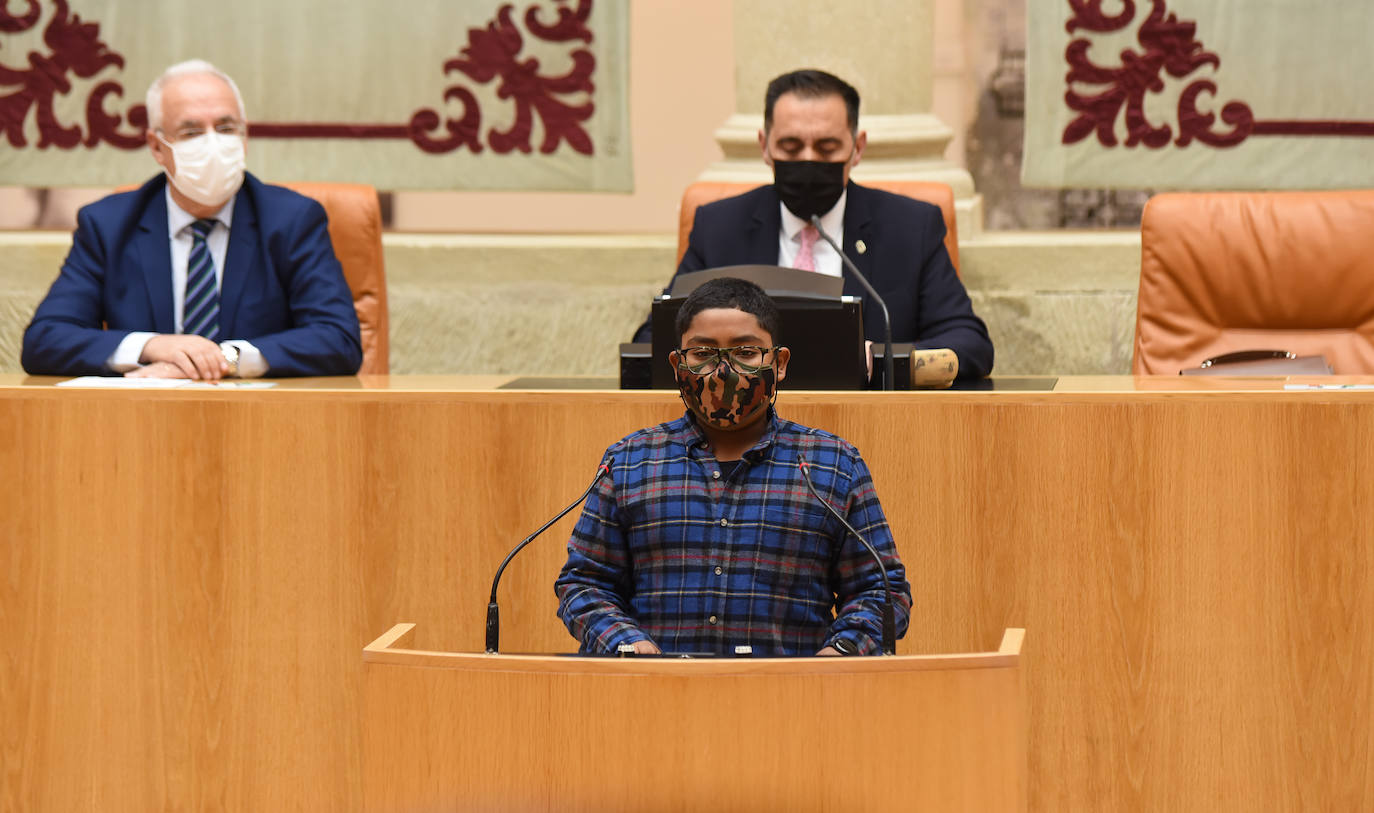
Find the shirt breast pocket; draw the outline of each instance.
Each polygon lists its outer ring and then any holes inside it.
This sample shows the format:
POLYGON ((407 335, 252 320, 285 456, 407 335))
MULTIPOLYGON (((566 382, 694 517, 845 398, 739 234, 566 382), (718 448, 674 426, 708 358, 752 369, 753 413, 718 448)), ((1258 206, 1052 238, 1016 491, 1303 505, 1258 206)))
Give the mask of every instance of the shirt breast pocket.
POLYGON ((794 560, 796 565, 827 567, 832 554, 834 530, 838 523, 820 506, 784 505, 765 507, 760 530, 760 547, 794 560))

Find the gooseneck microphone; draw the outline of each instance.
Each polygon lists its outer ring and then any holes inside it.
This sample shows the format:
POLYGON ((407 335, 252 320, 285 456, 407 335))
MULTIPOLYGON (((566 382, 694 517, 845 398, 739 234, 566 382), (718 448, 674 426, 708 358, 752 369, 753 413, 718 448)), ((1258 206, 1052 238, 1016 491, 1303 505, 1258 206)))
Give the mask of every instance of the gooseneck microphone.
POLYGON ((810 492, 866 549, 878 565, 882 578, 885 599, 882 609, 882 655, 895 655, 895 644, 896 640, 892 593, 886 568, 878 552, 846 519, 839 511, 819 494, 812 481, 809 472, 809 463, 803 458, 799 458, 799 468, 810 492))
POLYGON ((608 474, 614 461, 614 457, 608 457, 584 492, 573 502, 514 547, 507 555, 497 570, 493 580, 490 598, 487 608, 485 647, 488 654, 498 653, 499 643, 499 610, 497 600, 497 589, 503 572, 516 555, 537 537, 585 500, 604 476, 608 474))
POLYGON ((885 302, 853 262, 835 241, 822 227, 819 215, 813 214, 810 219, 811 224, 819 234, 836 252, 845 266, 880 308, 884 325, 885 350, 884 359, 884 390, 895 390, 895 365, 893 357, 892 329, 889 312, 885 302))

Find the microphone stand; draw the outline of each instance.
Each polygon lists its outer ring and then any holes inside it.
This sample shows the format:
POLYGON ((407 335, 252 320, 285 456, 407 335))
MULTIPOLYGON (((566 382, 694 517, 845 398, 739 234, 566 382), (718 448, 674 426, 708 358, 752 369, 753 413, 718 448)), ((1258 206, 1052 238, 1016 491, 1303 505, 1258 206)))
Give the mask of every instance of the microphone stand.
POLYGON ((809 491, 866 549, 878 565, 883 583, 884 599, 881 616, 882 620, 882 655, 895 655, 895 645, 896 637, 892 593, 886 568, 878 552, 847 520, 839 511, 819 494, 812 481, 809 472, 809 463, 803 458, 799 459, 799 468, 809 491))
POLYGON ((497 589, 503 572, 515 556, 537 537, 586 499, 604 476, 609 472, 615 458, 611 457, 600 467, 592 481, 584 492, 573 502, 514 547, 507 555, 497 570, 493 580, 486 618, 485 648, 487 654, 497 654, 499 647, 499 608, 497 602, 497 589))
POLYGON ((883 319, 885 343, 884 366, 884 390, 890 391, 895 389, 895 366, 893 355, 892 328, 888 309, 884 301, 852 261, 835 241, 821 226, 820 216, 813 214, 810 219, 811 224, 819 234, 836 252, 842 261, 843 266, 847 268, 865 290, 869 297, 879 305, 883 319))

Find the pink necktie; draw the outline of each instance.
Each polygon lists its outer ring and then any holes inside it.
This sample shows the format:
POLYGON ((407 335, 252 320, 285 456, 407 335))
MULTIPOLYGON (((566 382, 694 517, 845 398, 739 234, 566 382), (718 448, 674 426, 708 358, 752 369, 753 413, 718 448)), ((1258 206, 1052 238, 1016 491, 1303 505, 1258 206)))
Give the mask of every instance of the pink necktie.
POLYGON ((812 225, 806 225, 800 233, 800 248, 794 262, 795 268, 808 271, 816 271, 813 249, 818 236, 817 230, 812 225))

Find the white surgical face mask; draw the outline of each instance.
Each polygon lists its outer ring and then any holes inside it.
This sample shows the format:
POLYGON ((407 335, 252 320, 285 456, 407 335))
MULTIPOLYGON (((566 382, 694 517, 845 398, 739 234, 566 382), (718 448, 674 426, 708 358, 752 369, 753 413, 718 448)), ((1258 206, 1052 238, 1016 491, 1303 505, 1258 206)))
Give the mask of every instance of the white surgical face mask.
POLYGON ((159 133, 159 138, 171 149, 176 169, 175 175, 169 174, 169 178, 178 191, 197 203, 207 206, 216 206, 227 202, 239 189, 243 180, 245 168, 245 143, 240 135, 226 135, 211 130, 201 135, 174 143, 167 142, 159 133))

